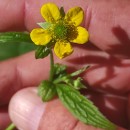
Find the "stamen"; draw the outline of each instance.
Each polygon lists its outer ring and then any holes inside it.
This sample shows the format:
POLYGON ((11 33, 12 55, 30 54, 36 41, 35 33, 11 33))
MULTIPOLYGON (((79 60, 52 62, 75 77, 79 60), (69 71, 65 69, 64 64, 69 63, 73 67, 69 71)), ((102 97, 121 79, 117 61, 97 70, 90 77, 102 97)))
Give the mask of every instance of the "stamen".
POLYGON ((57 23, 54 27, 54 37, 56 37, 56 39, 66 39, 67 37, 67 32, 68 28, 67 27, 63 22, 61 22, 57 23))
POLYGON ((76 38, 78 36, 78 32, 76 26, 75 28, 74 24, 69 24, 68 27, 67 34, 67 38, 68 40, 72 40, 76 38))

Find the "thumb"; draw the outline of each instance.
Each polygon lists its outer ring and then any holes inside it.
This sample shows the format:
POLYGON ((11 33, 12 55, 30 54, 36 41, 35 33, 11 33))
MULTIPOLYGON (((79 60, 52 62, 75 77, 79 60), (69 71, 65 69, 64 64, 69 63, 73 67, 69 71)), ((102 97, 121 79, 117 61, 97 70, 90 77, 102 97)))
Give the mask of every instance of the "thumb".
MULTIPOLYGON (((17 127, 21 130, 58 130, 80 130, 78 129, 85 130, 100 130, 102 129, 91 127, 93 126, 88 126, 82 123, 73 117, 64 107, 58 99, 55 99, 47 103, 43 103, 40 98, 40 97, 37 96, 37 93, 36 88, 26 88, 28 89, 24 89, 15 94, 11 100, 9 107, 9 113, 12 120, 17 127)), ((122 130, 124 129, 118 128, 118 130, 122 130)))

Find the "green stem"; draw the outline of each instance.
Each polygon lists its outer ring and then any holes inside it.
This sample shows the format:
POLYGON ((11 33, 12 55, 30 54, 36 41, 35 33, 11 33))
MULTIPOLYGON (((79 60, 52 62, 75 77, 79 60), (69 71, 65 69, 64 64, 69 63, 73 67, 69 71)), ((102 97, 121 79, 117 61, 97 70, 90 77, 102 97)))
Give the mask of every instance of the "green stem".
POLYGON ((50 75, 49 80, 52 81, 54 76, 54 60, 52 50, 50 50, 50 75))
POLYGON ((63 78, 60 78, 56 79, 52 82, 55 84, 57 84, 61 82, 64 82, 63 78))
POLYGON ((15 127, 16 126, 12 123, 5 129, 8 130, 13 130, 15 127))

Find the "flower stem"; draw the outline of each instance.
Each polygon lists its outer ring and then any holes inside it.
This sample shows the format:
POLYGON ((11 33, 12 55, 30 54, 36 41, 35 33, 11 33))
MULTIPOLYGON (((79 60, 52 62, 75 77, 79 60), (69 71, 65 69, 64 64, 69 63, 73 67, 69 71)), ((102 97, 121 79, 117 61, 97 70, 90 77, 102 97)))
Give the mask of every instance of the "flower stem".
POLYGON ((13 130, 15 127, 16 126, 12 123, 5 129, 8 130, 13 130))
POLYGON ((52 50, 50 50, 50 75, 49 80, 52 81, 54 76, 54 60, 52 50))

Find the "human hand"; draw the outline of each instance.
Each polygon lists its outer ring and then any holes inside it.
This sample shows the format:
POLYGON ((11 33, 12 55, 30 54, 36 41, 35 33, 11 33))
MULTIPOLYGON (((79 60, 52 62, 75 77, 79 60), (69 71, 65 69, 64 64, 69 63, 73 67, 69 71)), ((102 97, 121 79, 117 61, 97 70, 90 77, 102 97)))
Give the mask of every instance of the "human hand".
MULTIPOLYGON (((129 91, 130 90, 129 83, 130 59, 120 59, 119 57, 125 58, 130 56, 128 51, 129 45, 129 38, 130 34, 128 26, 129 26, 129 1, 118 1, 114 0, 110 2, 104 1, 101 0, 97 2, 89 1, 79 1, 73 2, 74 1, 56 1, 56 3, 60 5, 64 5, 65 9, 72 7, 77 5, 82 7, 86 12, 86 17, 84 25, 89 30, 90 36, 90 43, 87 44, 81 47, 75 47, 75 52, 70 56, 63 61, 71 68, 78 68, 87 64, 91 64, 91 67, 84 76, 85 81, 91 88, 87 90, 86 94, 100 109, 106 116, 118 125, 123 127, 128 128, 128 119, 130 115, 129 109, 130 104, 129 91), (103 52, 104 49, 107 52, 103 52), (117 56, 118 58, 113 57, 117 56), (108 52, 109 54, 105 53, 108 52)), ((95 128, 85 125, 80 122, 77 123, 77 121, 61 104, 58 99, 54 99, 54 100, 47 103, 43 103, 37 95, 36 92, 36 88, 28 88, 18 92, 12 99, 10 105, 10 114, 12 119, 16 125, 20 128, 25 130, 42 129, 61 130, 65 129, 69 130, 75 129, 82 130, 91 129, 95 130, 95 128)), ((11 97, 14 93, 22 88, 26 87, 37 86, 42 79, 46 79, 48 77, 49 65, 49 60, 46 58, 42 60, 35 60, 33 52, 20 57, 0 63, 0 75, 1 79, 0 84, 0 100, 1 110, 0 114, 1 120, 0 124, 1 130, 3 130, 7 124, 8 120, 7 112, 3 106, 7 105, 11 97)), ((18 27, 21 31, 23 29, 30 30, 36 26, 36 23, 42 21, 39 12, 41 5, 49 1, 37 1, 29 0, 24 3, 24 0, 17 3, 17 7, 15 7, 16 1, 11 1, 8 4, 8 8, 5 7, 9 1, 5 1, 0 4, 2 10, 0 16, 4 16, 4 20, 0 22, 1 31, 12 29, 16 30, 18 27), (10 13, 9 15, 8 10, 10 13)), ((59 62, 62 62, 58 59, 55 59, 59 62)))

